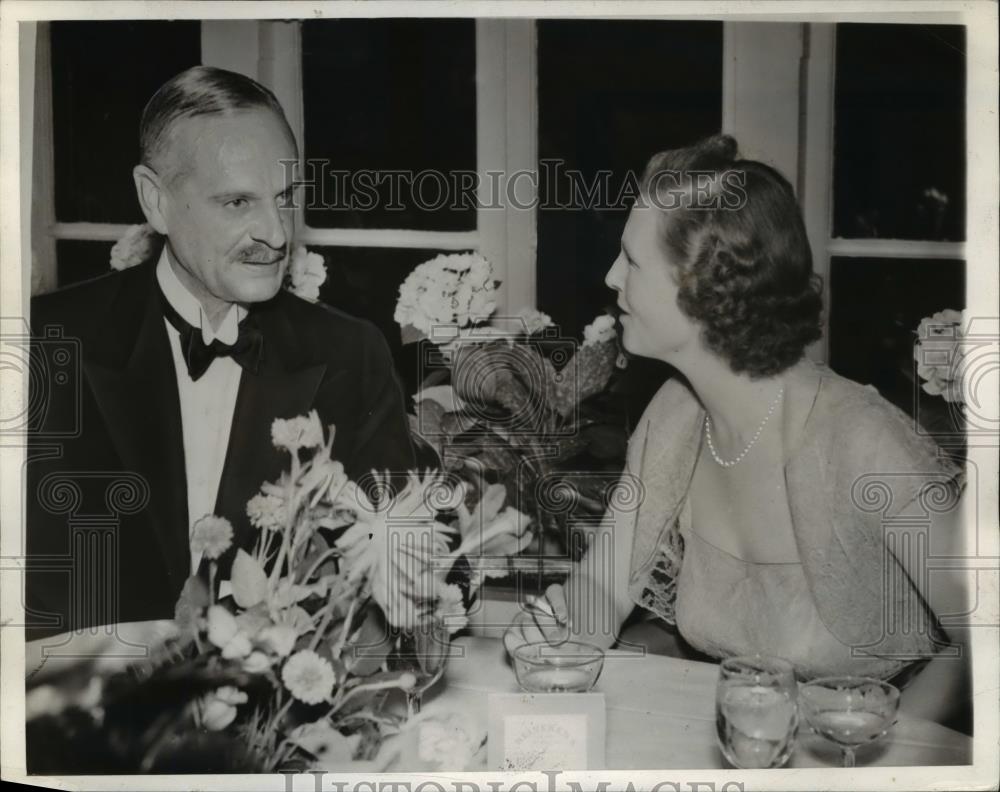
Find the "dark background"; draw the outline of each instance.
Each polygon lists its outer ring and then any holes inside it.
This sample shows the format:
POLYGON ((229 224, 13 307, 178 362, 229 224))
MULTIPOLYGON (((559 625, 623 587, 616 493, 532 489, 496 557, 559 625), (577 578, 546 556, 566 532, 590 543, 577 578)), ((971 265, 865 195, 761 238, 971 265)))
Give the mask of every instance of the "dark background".
MULTIPOLYGON (((961 241, 965 236, 965 31, 961 26, 837 25, 833 219, 835 237, 961 241), (948 201, 924 194, 931 189, 948 201)), ((539 159, 561 161, 589 182, 599 170, 609 170, 612 196, 630 171, 638 174, 654 152, 691 143, 721 129, 722 25, 717 22, 540 20, 538 24, 539 159)), ((473 20, 309 20, 302 25, 306 158, 329 159, 334 168, 475 170, 475 33, 473 20)), ((138 157, 137 129, 143 104, 164 80, 201 60, 198 22, 52 22, 52 54, 56 216, 62 222, 141 223, 130 172, 138 157)), ((875 384, 889 399, 911 409, 915 383, 909 357, 918 320, 943 308, 964 308, 964 262, 867 258, 833 258, 830 273, 830 365, 857 381, 875 384)), ((614 300, 602 280, 617 252, 626 208, 546 208, 546 198, 557 198, 542 169, 538 218, 538 304, 572 337, 614 300)), ((401 370, 412 380, 412 362, 392 318, 398 287, 412 268, 441 250, 320 247, 330 274, 320 297, 327 302, 373 320, 385 333, 401 370)), ((428 212, 409 205, 398 212, 309 211, 306 220, 315 227, 402 228, 463 231, 475 228, 474 210, 428 212)), ((61 239, 56 246, 60 285, 106 273, 111 243, 61 239)), ((632 359, 621 385, 640 405, 667 373, 665 365, 632 359)))

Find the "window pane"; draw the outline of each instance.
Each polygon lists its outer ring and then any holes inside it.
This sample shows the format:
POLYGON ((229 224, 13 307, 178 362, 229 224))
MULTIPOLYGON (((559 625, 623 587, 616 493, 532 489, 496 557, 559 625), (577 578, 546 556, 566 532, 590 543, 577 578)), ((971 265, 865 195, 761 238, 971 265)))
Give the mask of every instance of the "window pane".
POLYGON ((443 253, 456 252, 424 249, 365 248, 346 247, 309 247, 311 251, 324 255, 328 276, 319 294, 321 300, 354 316, 370 320, 383 332, 405 385, 407 398, 417 391, 417 353, 414 346, 403 347, 400 336, 400 329, 393 319, 400 286, 416 266, 443 253))
POLYGON ((966 264, 962 261, 871 259, 836 257, 831 260, 830 291, 830 366, 839 373, 858 382, 874 385, 883 396, 911 415, 918 414, 925 427, 930 422, 937 427, 950 420, 949 406, 941 397, 924 394, 916 380, 913 346, 920 320, 945 309, 963 310, 965 306, 966 264))
POLYGON ((61 287, 74 283, 91 279, 110 272, 110 252, 114 243, 109 241, 71 240, 58 240, 56 245, 57 267, 57 284, 61 287))
POLYGON ((647 160, 657 151, 686 145, 721 129, 722 51, 722 23, 711 22, 596 21, 539 21, 538 27, 539 160, 556 160, 567 174, 577 171, 583 186, 594 184, 600 171, 610 172, 601 207, 587 206, 583 195, 573 196, 567 188, 569 175, 556 176, 554 167, 543 166, 540 172, 538 230, 538 304, 567 332, 575 335, 614 299, 603 279, 617 252, 630 201, 616 201, 629 171, 640 175, 647 160), (555 204, 569 204, 572 208, 555 208, 555 204), (617 203, 620 208, 603 208, 617 203))
POLYGON ((131 172, 139 157, 138 130, 142 109, 155 90, 173 75, 200 62, 200 26, 199 22, 121 21, 51 22, 56 219, 62 222, 87 221, 94 222, 135 223, 143 220, 135 195, 131 172))
POLYGON ((834 175, 834 236, 849 238, 890 238, 936 240, 964 240, 965 228, 965 28, 960 26, 838 24, 837 28, 834 175))
MULTIPOLYGON (((304 157, 317 163, 328 159, 330 172, 432 171, 447 176, 457 171, 476 171, 475 20, 359 19, 355 20, 311 20, 303 23, 303 74, 305 105, 304 157)), ((345 228, 404 228, 422 230, 473 230, 477 226, 475 201, 453 209, 448 195, 441 196, 436 178, 427 176, 415 201, 408 186, 394 186, 394 177, 383 173, 369 191, 357 183, 353 192, 364 202, 364 191, 379 197, 375 208, 356 210, 306 206, 306 221, 309 226, 345 228)), ((333 197, 334 176, 324 178, 325 203, 336 206, 346 202, 333 197)), ((318 163, 306 178, 323 179, 322 168, 318 163)))

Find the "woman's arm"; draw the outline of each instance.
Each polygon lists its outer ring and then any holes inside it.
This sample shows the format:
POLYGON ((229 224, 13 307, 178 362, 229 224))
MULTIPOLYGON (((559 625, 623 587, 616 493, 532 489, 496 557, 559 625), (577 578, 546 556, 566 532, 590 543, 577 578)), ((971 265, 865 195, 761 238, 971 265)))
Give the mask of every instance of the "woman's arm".
POLYGON ((608 648, 616 641, 620 627, 633 608, 628 592, 628 586, 633 532, 632 515, 627 513, 618 514, 609 506, 601 523, 591 536, 586 554, 572 569, 564 584, 550 586, 546 593, 547 604, 542 607, 555 615, 550 617, 537 608, 530 608, 519 613, 506 632, 503 640, 509 652, 522 643, 546 640, 555 643, 568 637, 608 648))

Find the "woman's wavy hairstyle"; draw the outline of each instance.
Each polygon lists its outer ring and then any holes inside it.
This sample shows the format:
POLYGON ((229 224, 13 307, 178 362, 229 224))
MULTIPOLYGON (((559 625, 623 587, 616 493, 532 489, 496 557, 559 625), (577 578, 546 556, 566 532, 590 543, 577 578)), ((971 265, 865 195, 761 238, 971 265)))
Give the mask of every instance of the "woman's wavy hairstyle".
POLYGON ((752 378, 777 374, 800 360, 807 346, 821 336, 822 282, 812 269, 812 256, 799 207, 789 182, 774 169, 757 161, 737 159, 737 142, 728 135, 716 135, 690 147, 662 152, 654 156, 646 167, 641 184, 643 197, 661 209, 660 238, 679 286, 678 303, 683 312, 701 324, 706 345, 728 362, 734 373, 747 372, 752 378))

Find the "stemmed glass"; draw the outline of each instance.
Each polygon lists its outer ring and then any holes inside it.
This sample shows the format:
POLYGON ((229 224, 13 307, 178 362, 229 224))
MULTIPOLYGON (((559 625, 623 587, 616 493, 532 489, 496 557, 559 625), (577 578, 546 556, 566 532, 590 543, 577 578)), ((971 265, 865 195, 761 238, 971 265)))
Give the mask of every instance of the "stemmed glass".
POLYGON ((393 644, 387 659, 388 670, 411 672, 416 678, 416 683, 406 691, 407 717, 411 718, 420 712, 423 693, 440 679, 445 669, 450 651, 450 631, 446 622, 439 618, 429 618, 420 622, 413 630, 400 631, 394 637, 393 644))
POLYGON ((819 678, 804 684, 800 691, 800 700, 804 716, 814 730, 825 738, 841 747, 844 767, 855 767, 855 748, 874 741, 885 735, 890 727, 896 722, 900 693, 894 685, 872 678, 847 676, 819 678))
POLYGON ((793 749, 798 723, 796 700, 797 689, 792 665, 784 659, 757 654, 750 656, 728 658, 721 663, 716 698, 716 718, 718 742, 723 753, 730 763, 741 769, 782 767, 788 759, 793 749))

